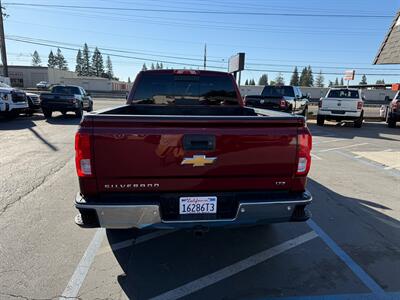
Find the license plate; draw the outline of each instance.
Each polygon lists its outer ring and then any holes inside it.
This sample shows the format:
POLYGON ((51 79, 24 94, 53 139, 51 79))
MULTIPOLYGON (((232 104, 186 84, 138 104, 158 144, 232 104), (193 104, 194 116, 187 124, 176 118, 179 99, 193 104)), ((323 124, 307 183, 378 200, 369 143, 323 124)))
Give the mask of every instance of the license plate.
POLYGON ((180 214, 216 214, 217 210, 217 197, 215 196, 209 196, 205 197, 181 197, 180 200, 180 214))

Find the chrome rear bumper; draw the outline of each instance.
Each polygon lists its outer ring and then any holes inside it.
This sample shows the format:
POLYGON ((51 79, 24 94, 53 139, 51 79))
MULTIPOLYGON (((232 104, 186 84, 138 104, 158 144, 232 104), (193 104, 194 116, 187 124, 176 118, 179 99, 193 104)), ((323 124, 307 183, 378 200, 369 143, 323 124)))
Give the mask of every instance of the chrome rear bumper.
POLYGON ((198 225, 213 226, 223 225, 248 224, 262 222, 269 223, 295 221, 305 221, 310 217, 310 213, 304 208, 312 202, 312 195, 307 191, 302 194, 301 199, 286 199, 277 201, 259 202, 240 202, 235 217, 231 219, 190 220, 181 220, 167 221, 162 219, 160 208, 159 204, 140 205, 87 203, 79 193, 76 198, 75 205, 80 212, 75 221, 79 226, 86 227, 101 227, 113 229, 156 227, 189 227, 198 225))

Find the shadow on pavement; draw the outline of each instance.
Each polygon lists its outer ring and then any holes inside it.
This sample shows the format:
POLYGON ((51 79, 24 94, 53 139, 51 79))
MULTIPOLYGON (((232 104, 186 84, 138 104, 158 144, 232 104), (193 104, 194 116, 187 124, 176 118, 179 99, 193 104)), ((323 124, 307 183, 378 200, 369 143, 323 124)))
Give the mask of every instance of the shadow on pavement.
POLYGON ((53 145, 48 141, 33 128, 28 128, 34 136, 38 138, 41 142, 47 146, 52 150, 54 151, 58 151, 58 149, 57 147, 53 145))
POLYGON ((318 126, 314 123, 308 123, 308 126, 313 136, 328 136, 332 137, 334 135, 339 138, 348 139, 354 139, 355 137, 359 137, 379 139, 391 141, 400 141, 400 128, 388 128, 386 123, 383 122, 379 123, 372 123, 370 122, 362 124, 364 125, 360 128, 354 128, 353 123, 351 122, 343 122, 339 123, 333 122, 326 122, 324 126, 318 126), (398 135, 398 139, 394 138, 382 136, 382 134, 394 135, 398 135))
POLYGON ((81 118, 76 117, 74 114, 69 114, 65 115, 59 114, 61 115, 56 115, 50 118, 46 119, 46 122, 53 125, 79 125, 81 118))
MULTIPOLYGON (((148 299, 177 288, 253 255, 310 231, 309 227, 304 223, 287 223, 253 227, 212 229, 201 238, 194 236, 193 232, 188 230, 174 231, 141 243, 133 244, 112 251, 125 274, 118 275, 117 280, 129 299, 148 299)), ((268 297, 321 295, 369 292, 358 279, 321 240, 316 239, 254 267, 190 295, 189 299, 260 299, 268 297)), ((400 246, 399 222, 373 208, 389 210, 391 209, 372 201, 343 196, 321 185, 311 179, 309 185, 315 200, 311 207, 316 222, 358 263, 369 272, 382 287, 392 291, 400 291, 400 282, 395 278, 400 278, 400 261, 397 250, 400 246)), ((107 230, 107 238, 111 245, 147 235, 150 231, 128 230, 107 230)))
POLYGON ((40 119, 40 116, 29 117, 21 116, 20 117, 13 119, 1 118, 0 116, 0 130, 20 130, 34 127, 37 125, 32 121, 35 120, 40 119))

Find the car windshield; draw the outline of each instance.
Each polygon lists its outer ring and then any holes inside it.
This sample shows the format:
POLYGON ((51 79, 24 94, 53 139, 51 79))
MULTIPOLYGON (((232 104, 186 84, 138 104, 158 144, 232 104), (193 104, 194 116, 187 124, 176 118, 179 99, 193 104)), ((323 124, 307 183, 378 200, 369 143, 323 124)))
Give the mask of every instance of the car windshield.
POLYGON ((341 90, 331 90, 328 95, 328 98, 359 98, 359 92, 355 90, 339 89, 341 90))
POLYGON ((133 104, 140 104, 183 105, 238 105, 238 99, 234 84, 230 76, 224 75, 211 75, 201 76, 197 75, 163 74, 156 74, 149 72, 142 75, 133 96, 133 104))
POLYGON ((68 86, 56 86, 54 87, 53 87, 51 92, 53 93, 67 95, 80 94, 80 91, 78 87, 68 86))
POLYGON ((266 96, 279 97, 284 97, 282 96, 290 97, 294 97, 294 91, 293 87, 289 86, 266 86, 263 91, 262 94, 262 96, 268 97, 266 96))

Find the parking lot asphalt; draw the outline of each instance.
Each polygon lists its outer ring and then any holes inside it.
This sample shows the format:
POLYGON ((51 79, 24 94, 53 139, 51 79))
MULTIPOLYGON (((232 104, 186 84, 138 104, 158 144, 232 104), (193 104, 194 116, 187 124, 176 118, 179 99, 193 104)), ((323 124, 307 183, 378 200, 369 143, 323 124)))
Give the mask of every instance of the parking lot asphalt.
MULTIPOLYGON (((308 123, 313 136, 313 160, 308 187, 313 194, 312 219, 306 223, 290 223, 241 228, 213 229, 199 237, 189 230, 172 231, 81 229, 72 222, 76 212, 73 206, 73 200, 78 188, 74 165, 74 134, 79 122, 73 115, 65 117, 59 114, 49 121, 40 114, 33 117, 22 117, 12 121, 0 120, 0 295, 0 299, 64 299, 68 298, 97 299, 314 299, 322 297, 326 299, 400 299, 400 126, 391 129, 381 122, 366 122, 361 129, 353 128, 351 124, 337 124, 329 121, 324 127, 317 127, 313 120, 308 123)), ((123 100, 101 100, 95 100, 95 109, 122 104, 123 100)))

